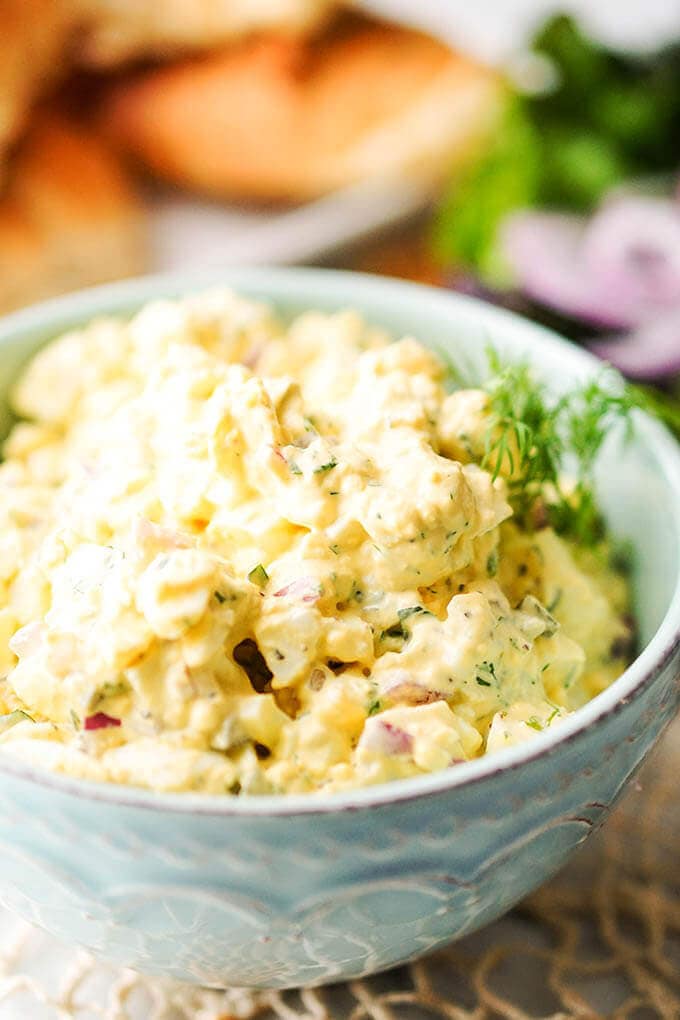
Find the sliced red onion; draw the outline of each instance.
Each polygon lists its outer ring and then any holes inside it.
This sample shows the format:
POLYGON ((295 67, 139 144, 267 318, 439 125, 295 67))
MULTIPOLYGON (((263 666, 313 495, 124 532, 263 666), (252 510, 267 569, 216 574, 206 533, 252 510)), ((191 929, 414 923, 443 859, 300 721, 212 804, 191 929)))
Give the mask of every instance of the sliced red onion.
POLYGON ((121 720, 117 718, 110 716, 103 712, 99 712, 85 718, 84 723, 84 729, 87 731, 99 730, 105 728, 121 726, 121 720))
POLYGON ((627 328, 630 324, 630 317, 612 294, 603 294, 581 259, 581 246, 585 229, 585 219, 564 214, 527 211, 513 214, 502 227, 500 242, 504 256, 511 266, 517 285, 533 300, 568 316, 609 328, 627 328))
POLYGON ((680 209, 674 200, 646 195, 623 195, 607 201, 589 223, 583 238, 583 259, 608 290, 616 291, 631 310, 638 309, 637 323, 644 321, 664 309, 680 304, 680 209))
POLYGON ((590 344, 590 349, 599 356, 611 363, 627 376, 642 380, 653 380, 680 373, 680 306, 654 320, 642 325, 631 333, 620 337, 610 337, 590 344))
POLYGON ((312 577, 305 576, 290 583, 273 593, 274 598, 289 597, 301 600, 302 602, 311 603, 318 601, 321 595, 321 588, 318 582, 312 577))
POLYGON ((675 203, 655 198, 633 196, 618 198, 605 205, 590 224, 583 218, 557 213, 519 212, 509 218, 502 229, 500 241, 503 253, 513 269, 517 283, 533 300, 568 316, 608 329, 630 329, 652 318, 661 310, 680 302, 680 217, 675 203))
POLYGON ((413 740, 410 734, 394 724, 379 718, 372 718, 366 722, 360 741, 361 747, 387 755, 408 754, 412 752, 413 740))

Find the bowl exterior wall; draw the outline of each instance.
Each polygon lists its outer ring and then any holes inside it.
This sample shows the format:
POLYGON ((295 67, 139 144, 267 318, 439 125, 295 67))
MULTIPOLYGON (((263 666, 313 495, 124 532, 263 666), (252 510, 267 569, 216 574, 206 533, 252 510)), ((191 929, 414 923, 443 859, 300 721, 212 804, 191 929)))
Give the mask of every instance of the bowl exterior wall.
POLYGON ((555 872, 598 825, 679 704, 680 649, 676 648, 661 671, 606 717, 536 759, 460 787, 376 806, 273 817, 173 811, 87 798, 21 775, 20 768, 0 773, 0 899, 8 907, 67 941, 76 942, 119 964, 206 985, 299 986, 357 977, 420 955, 497 917, 555 872))

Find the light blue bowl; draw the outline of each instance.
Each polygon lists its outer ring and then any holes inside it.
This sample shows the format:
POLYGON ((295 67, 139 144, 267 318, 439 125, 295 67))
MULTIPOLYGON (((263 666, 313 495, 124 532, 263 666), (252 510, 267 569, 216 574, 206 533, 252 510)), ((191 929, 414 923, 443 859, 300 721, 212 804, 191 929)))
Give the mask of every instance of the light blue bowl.
MULTIPOLYGON (((662 427, 640 416, 635 441, 624 450, 614 441, 607 448, 600 474, 600 496, 613 530, 632 539, 636 550, 635 592, 643 651, 623 677, 563 724, 524 745, 433 775, 327 797, 239 798, 162 794, 77 781, 27 767, 4 753, 0 771, 0 897, 7 906, 62 938, 80 944, 120 964, 207 985, 295 986, 356 977, 411 959, 496 918, 561 867, 577 846, 597 827, 674 712, 680 699, 680 449, 662 427)), ((515 357, 525 352, 550 384, 561 387, 596 371, 594 359, 549 333, 506 312, 436 290, 372 277, 314 270, 262 270, 257 269, 139 280, 74 295, 16 314, 0 324, 2 391, 28 356, 51 336, 101 313, 129 313, 149 299, 221 283, 272 302, 287 316, 308 308, 358 307, 370 320, 466 357, 488 342, 515 357)))

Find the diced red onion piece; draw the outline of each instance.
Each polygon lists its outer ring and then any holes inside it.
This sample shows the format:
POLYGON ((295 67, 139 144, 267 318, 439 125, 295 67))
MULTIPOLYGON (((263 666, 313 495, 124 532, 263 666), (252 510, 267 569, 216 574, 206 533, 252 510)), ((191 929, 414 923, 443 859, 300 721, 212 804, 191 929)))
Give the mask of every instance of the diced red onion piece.
POLYGON ((99 712, 85 718, 84 723, 84 730, 89 731, 112 727, 118 727, 122 724, 120 719, 110 716, 103 712, 99 712))
POLYGON ((45 624, 39 621, 34 621, 19 629, 8 642, 10 650, 19 658, 24 658, 39 650, 42 643, 45 631, 45 624))
POLYGON ((627 335, 619 337, 610 337, 590 344, 590 349, 599 356, 608 361, 625 374, 633 378, 643 380, 653 380, 680 373, 680 306, 655 320, 641 326, 627 335))
POLYGON ((387 754, 406 754, 411 752, 413 744, 412 736, 402 729, 387 721, 378 720, 377 724, 383 735, 385 749, 387 754))
POLYGON ((361 746, 385 755, 408 754, 412 751, 413 741, 411 735, 404 730, 390 722, 379 718, 374 718, 367 721, 360 739, 361 746))
POLYGON ((321 594, 320 587, 317 581, 312 577, 303 577, 289 583, 272 594, 275 597, 289 597, 301 600, 302 602, 311 603, 318 601, 321 594))

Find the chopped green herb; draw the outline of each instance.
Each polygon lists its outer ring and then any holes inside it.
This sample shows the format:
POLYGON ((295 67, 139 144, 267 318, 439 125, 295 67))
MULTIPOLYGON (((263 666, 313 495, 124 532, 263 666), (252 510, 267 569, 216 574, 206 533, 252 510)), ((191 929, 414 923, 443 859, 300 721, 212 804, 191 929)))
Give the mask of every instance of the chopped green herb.
POLYGON ((291 474, 300 476, 303 473, 299 466, 295 462, 291 461, 288 464, 291 474))
POLYGON ((539 732, 543 730, 543 727, 539 720, 534 716, 533 716, 526 720, 526 725, 535 730, 539 732))
POLYGON ((371 716, 381 711, 382 707, 380 699, 375 699, 369 704, 367 712, 368 716, 371 716))
POLYGON ((477 684, 481 686, 491 687, 497 680, 494 662, 483 661, 476 666, 475 677, 477 684))
POLYGON ((218 603, 223 604, 226 602, 226 596, 218 590, 214 590, 214 596, 218 603))
POLYGON ((247 576, 249 581, 253 584, 261 588, 265 586, 269 580, 269 576, 266 570, 262 564, 258 564, 253 568, 251 569, 247 576))
POLYGON ((568 690, 573 684, 578 675, 579 671, 577 667, 573 667, 570 671, 567 677, 564 681, 563 685, 565 690, 568 690))
POLYGON ((411 606, 413 607, 402 608, 397 611, 397 615, 400 621, 402 622, 410 617, 410 616, 419 614, 432 616, 433 614, 422 606, 411 606))
POLYGON ((129 683, 124 678, 116 681, 109 681, 102 684, 93 692, 87 706, 89 712, 93 712, 102 702, 108 699, 120 696, 128 693, 130 689, 129 683))
POLYGON ((414 606, 400 609, 396 612, 400 621, 381 632, 380 639, 390 638, 406 640, 410 639, 410 631, 404 625, 405 620, 414 615, 433 615, 430 611, 421 606, 414 606))
POLYGON ((329 549, 333 554, 338 555, 340 554, 340 546, 336 543, 335 543, 331 545, 330 544, 329 549))
POLYGON ((129 693, 130 689, 128 681, 124 679, 121 679, 116 681, 106 682, 100 687, 100 693, 103 698, 109 698, 118 696, 129 693))
POLYGON ((499 560, 498 551, 494 549, 487 559, 486 569, 489 577, 495 576, 498 570, 499 560))
POLYGON ((324 473, 331 470, 337 465, 337 461, 335 458, 331 458, 330 460, 325 463, 314 469, 313 474, 319 474, 324 473))
POLYGON ((403 626, 401 621, 394 624, 380 633, 380 640, 390 638, 406 640, 410 636, 408 631, 403 626))

